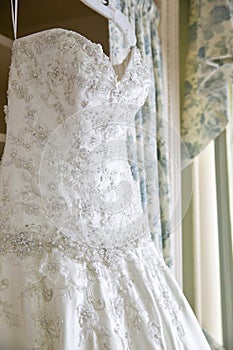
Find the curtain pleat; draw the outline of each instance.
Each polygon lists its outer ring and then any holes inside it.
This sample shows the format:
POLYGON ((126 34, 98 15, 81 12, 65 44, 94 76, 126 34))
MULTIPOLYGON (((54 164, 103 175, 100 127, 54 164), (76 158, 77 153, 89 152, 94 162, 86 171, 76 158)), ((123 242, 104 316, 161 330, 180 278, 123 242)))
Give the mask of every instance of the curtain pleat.
MULTIPOLYGON (((181 136, 183 140, 181 147, 186 150, 182 154, 182 167, 187 166, 192 160, 196 156, 206 147, 209 142, 217 138, 227 126, 229 119, 233 117, 229 112, 229 84, 233 79, 233 0, 190 0, 189 17, 189 34, 188 51, 186 63, 184 103, 182 111, 181 124, 181 136)), ((206 333, 206 336, 210 345, 213 350, 225 349, 215 341, 211 336, 206 333)), ((222 316, 224 320, 224 313, 222 316)))
MULTIPOLYGON (((127 16, 135 31, 137 39, 137 46, 140 50, 142 57, 150 72, 152 82, 150 92, 145 104, 137 114, 135 120, 136 136, 137 144, 136 142, 135 168, 140 182, 142 206, 147 211, 149 224, 152 237, 156 245, 161 251, 168 266, 172 268, 174 262, 173 255, 173 247, 171 218, 173 213, 171 195, 170 172, 170 161, 168 146, 168 124, 165 123, 163 95, 161 46, 160 43, 158 26, 160 18, 160 13, 158 8, 153 0, 112 0, 110 4, 117 8, 127 16)), ((110 21, 110 50, 112 62, 117 63, 122 62, 127 53, 128 49, 120 32, 114 24, 110 21)))

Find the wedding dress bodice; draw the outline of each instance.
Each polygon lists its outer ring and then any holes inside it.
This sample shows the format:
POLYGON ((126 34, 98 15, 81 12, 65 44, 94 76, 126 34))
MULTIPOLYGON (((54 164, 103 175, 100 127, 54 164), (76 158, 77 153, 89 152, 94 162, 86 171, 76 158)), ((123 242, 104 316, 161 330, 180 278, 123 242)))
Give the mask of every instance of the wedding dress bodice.
POLYGON ((115 248, 118 254, 125 246, 140 238, 147 232, 145 216, 141 208, 139 184, 132 176, 130 147, 135 146, 134 123, 135 114, 145 101, 150 83, 148 72, 144 66, 137 48, 132 47, 122 76, 119 80, 109 59, 104 53, 101 46, 91 42, 77 33, 62 29, 53 29, 19 39, 14 42, 8 94, 9 102, 7 124, 9 132, 2 164, 15 173, 15 178, 9 189, 10 201, 15 213, 9 224, 14 227, 20 222, 20 239, 26 242, 27 253, 39 245, 48 250, 48 232, 57 232, 52 235, 53 244, 62 246, 65 253, 73 256, 71 246, 75 245, 75 253, 86 249, 88 256, 95 260, 102 256, 109 264, 109 256, 107 249, 111 249, 111 257, 115 248), (47 234, 37 231, 34 235, 30 229, 41 223, 41 217, 44 217, 47 234))

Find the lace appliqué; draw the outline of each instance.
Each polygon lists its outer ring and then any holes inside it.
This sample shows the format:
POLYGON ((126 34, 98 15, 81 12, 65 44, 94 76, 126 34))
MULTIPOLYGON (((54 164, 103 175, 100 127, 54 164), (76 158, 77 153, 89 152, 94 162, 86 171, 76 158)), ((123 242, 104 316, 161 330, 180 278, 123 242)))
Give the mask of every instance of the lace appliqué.
POLYGON ((4 301, 0 299, 0 318, 3 318, 5 322, 10 328, 15 327, 22 327, 22 325, 18 317, 18 315, 13 312, 13 306, 4 301))
POLYGON ((79 345, 79 347, 84 344, 88 342, 92 344, 95 336, 101 344, 101 349, 106 350, 110 350, 110 348, 108 344, 108 338, 112 337, 111 336, 111 333, 102 325, 94 309, 91 308, 91 306, 79 305, 77 308, 77 312, 78 322, 80 326, 81 330, 79 337, 78 347, 79 345))
POLYGON ((59 338, 63 321, 57 316, 53 316, 51 312, 52 311, 48 312, 47 310, 42 310, 32 314, 32 319, 36 328, 38 329, 40 335, 35 341, 40 350, 55 349, 54 344, 55 339, 59 338))
POLYGON ((123 76, 118 80, 110 61, 100 46, 73 32, 60 29, 54 29, 14 41, 10 75, 8 116, 7 151, 2 162, 0 217, 0 258, 2 265, 0 283, 0 320, 9 328, 21 328, 27 333, 26 325, 23 320, 27 315, 30 335, 25 341, 24 347, 28 350, 57 350, 63 343, 71 308, 74 316, 68 328, 72 328, 74 348, 92 347, 96 342, 101 350, 112 350, 114 345, 117 349, 132 350, 137 349, 137 340, 143 338, 156 349, 164 349, 161 321, 154 312, 154 304, 159 305, 170 318, 172 327, 176 329, 178 338, 183 336, 183 329, 179 319, 180 308, 176 305, 163 280, 163 265, 153 265, 150 279, 146 274, 148 262, 156 259, 146 218, 142 213, 139 185, 130 161, 132 148, 127 147, 129 134, 131 145, 137 142, 134 136, 134 122, 135 114, 144 102, 149 88, 150 78, 137 49, 133 48, 123 76), (22 285, 17 287, 17 300, 11 301, 11 291, 14 287, 14 278, 4 274, 7 269, 22 273, 22 285))

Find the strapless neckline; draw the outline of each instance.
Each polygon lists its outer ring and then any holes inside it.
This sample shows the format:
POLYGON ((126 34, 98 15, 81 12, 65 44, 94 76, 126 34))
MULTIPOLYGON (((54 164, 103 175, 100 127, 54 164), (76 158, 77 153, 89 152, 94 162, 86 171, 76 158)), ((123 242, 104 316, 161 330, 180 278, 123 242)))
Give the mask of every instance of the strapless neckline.
POLYGON ((120 84, 124 79, 128 70, 129 70, 131 66, 134 61, 134 56, 136 52, 139 54, 139 49, 135 46, 133 46, 129 48, 128 54, 123 61, 116 65, 113 65, 109 56, 104 52, 103 47, 100 43, 98 43, 94 42, 83 35, 76 31, 64 28, 58 27, 57 28, 53 28, 47 29, 30 34, 23 36, 13 40, 13 46, 17 43, 24 40, 36 38, 41 35, 45 35, 51 32, 52 33, 56 31, 60 31, 62 33, 75 35, 83 40, 88 44, 98 48, 101 50, 102 57, 107 61, 109 66, 113 73, 116 84, 120 84), (127 64, 122 74, 120 80, 114 68, 114 67, 120 65, 125 63, 123 62, 127 62, 127 64))

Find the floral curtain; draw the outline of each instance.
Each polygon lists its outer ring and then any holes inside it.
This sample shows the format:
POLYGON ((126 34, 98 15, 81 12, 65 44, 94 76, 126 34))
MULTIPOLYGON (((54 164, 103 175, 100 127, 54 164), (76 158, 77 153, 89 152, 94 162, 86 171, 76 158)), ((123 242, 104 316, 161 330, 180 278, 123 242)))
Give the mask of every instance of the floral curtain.
POLYGON ((233 79, 233 0, 190 0, 189 37, 189 49, 187 58, 184 103, 181 124, 181 133, 184 143, 189 152, 189 156, 187 158, 187 152, 183 153, 182 161, 184 167, 188 164, 192 158, 199 154, 208 143, 221 133, 228 121, 228 86, 227 79, 233 79))
MULTIPOLYGON (((184 101, 181 122, 181 135, 184 142, 185 150, 188 149, 188 153, 182 153, 182 163, 183 167, 189 164, 193 158, 201 152, 209 142, 217 137, 225 128, 230 117, 229 108, 230 92, 229 85, 233 78, 233 0, 190 0, 189 23, 189 43, 186 65, 185 90, 184 101)), ((211 349, 216 350, 224 349, 222 346, 218 345, 216 341, 206 333, 211 349)))
MULTIPOLYGON (((141 1, 143 0, 112 0, 110 4, 117 8, 127 16, 135 30, 137 41, 137 46, 140 50, 143 59, 150 71, 152 82, 149 95, 145 104, 136 116, 135 120, 136 134, 136 153, 132 152, 135 176, 140 181, 141 197, 143 208, 147 211, 149 224, 151 233, 156 245, 162 252, 167 265, 171 268, 173 267, 173 255, 172 230, 171 223, 172 209, 171 192, 169 171, 170 161, 167 147, 168 143, 168 136, 167 124, 165 124, 164 115, 163 99, 161 47, 158 33, 159 17, 160 16, 158 8, 153 0, 141 1)), ((125 47, 123 37, 114 24, 110 22, 110 44, 111 58, 112 62, 119 63, 127 56, 128 47, 125 47)))

